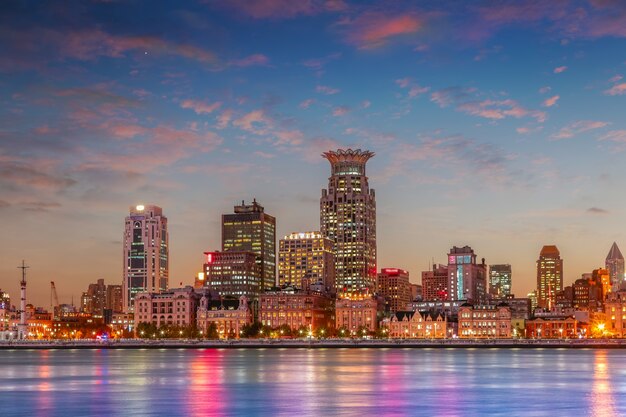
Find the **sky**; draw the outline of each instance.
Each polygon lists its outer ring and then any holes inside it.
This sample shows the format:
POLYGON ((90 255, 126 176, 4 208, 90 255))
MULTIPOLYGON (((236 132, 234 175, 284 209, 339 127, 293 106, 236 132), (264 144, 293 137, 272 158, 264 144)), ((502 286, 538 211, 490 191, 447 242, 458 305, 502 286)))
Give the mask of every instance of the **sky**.
POLYGON ((488 264, 511 263, 514 294, 524 296, 536 286, 536 260, 543 245, 556 244, 562 253, 565 285, 603 264, 613 241, 626 247, 626 199, 623 186, 626 175, 626 3, 618 0, 440 1, 257 0, 203 1, 7 1, 0 5, 0 288, 19 301, 20 262, 28 263, 28 301, 45 307, 50 305, 50 280, 55 281, 61 303, 79 302, 81 292, 101 277, 109 284, 122 283, 122 235, 129 206, 146 203, 161 206, 170 223, 170 286, 191 284, 206 251, 220 249, 220 216, 239 202, 255 199, 277 218, 277 239, 293 231, 319 230, 319 198, 331 172, 320 152, 340 148, 361 148, 376 152, 366 168, 371 188, 376 189, 378 266, 406 268, 418 284, 431 263, 444 263, 450 247, 470 245, 488 264))

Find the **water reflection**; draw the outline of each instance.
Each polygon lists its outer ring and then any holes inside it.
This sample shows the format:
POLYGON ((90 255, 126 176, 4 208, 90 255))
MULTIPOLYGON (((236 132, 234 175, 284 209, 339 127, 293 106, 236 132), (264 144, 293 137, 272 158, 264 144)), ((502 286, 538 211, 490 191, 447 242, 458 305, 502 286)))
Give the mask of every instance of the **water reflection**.
POLYGON ((453 416, 558 416, 589 415, 607 417, 626 415, 626 373, 608 365, 626 362, 626 351, 438 349, 262 349, 230 350, 199 349, 190 350, 14 351, 0 351, 0 416, 5 417, 27 415, 61 417, 88 415, 105 416, 263 416, 377 416, 420 415, 453 416))
POLYGON ((599 417, 611 417, 620 415, 615 411, 615 402, 611 384, 612 383, 608 365, 607 355, 607 351, 596 351, 594 357, 594 365, 593 382, 590 403, 591 401, 591 415, 599 417))

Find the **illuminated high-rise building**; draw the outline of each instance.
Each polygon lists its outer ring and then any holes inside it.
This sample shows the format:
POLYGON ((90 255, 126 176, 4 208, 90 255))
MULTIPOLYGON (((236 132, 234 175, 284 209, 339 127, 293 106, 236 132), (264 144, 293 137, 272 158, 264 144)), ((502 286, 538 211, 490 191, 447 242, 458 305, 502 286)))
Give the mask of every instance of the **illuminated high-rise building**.
POLYGON ((556 296, 558 292, 563 290, 563 260, 561 259, 559 249, 554 245, 547 245, 542 248, 537 264, 537 305, 539 308, 550 309, 555 306, 556 296))
POLYGON ((487 268, 484 257, 481 264, 476 264, 476 255, 471 247, 465 246, 461 248, 454 246, 448 254, 448 287, 449 291, 448 300, 467 300, 473 303, 481 304, 486 302, 487 278, 487 268))
POLYGON ((510 264, 489 265, 489 294, 492 299, 497 299, 504 298, 511 294, 512 278, 512 272, 510 264))
POLYGON ((258 261, 259 256, 252 252, 238 251, 230 251, 226 252, 204 252, 205 258, 205 262, 203 266, 203 273, 204 285, 211 290, 218 292, 220 296, 230 296, 239 297, 244 296, 251 300, 257 300, 262 291, 261 282, 261 265, 258 261))
POLYGON ((606 258, 605 265, 606 268, 609 272, 611 283, 614 291, 618 291, 620 287, 624 282, 625 265, 624 258, 620 250, 615 242, 614 242, 606 258))
POLYGON ((140 205, 130 207, 130 215, 125 218, 125 230, 123 240, 123 307, 125 312, 134 312, 134 295, 141 292, 158 292, 168 289, 169 271, 169 253, 167 219, 163 214, 161 207, 150 205, 140 205))
POLYGON ((222 251, 252 252, 257 255, 257 260, 261 270, 261 290, 268 290, 276 285, 276 218, 264 212, 264 208, 254 200, 251 205, 247 205, 242 200, 242 204, 234 207, 234 214, 222 214, 222 251))
POLYGON ((326 152, 321 155, 331 163, 331 172, 327 189, 323 189, 320 201, 320 222, 322 235, 332 240, 335 257, 335 271, 337 292, 342 297, 360 297, 373 292, 375 287, 377 270, 376 261, 376 210, 374 190, 369 188, 366 172, 366 162, 375 155, 369 151, 340 149, 326 152))
POLYGON ((382 268, 378 276, 377 289, 380 296, 384 297, 386 310, 394 312, 407 310, 407 306, 412 300, 411 289, 411 285, 409 281, 409 272, 405 270, 397 268, 382 268))
POLYGON ((334 258, 330 239, 323 237, 320 232, 291 233, 279 241, 278 270, 278 286, 291 285, 306 290, 313 284, 321 283, 329 290, 334 292, 335 281, 334 258))

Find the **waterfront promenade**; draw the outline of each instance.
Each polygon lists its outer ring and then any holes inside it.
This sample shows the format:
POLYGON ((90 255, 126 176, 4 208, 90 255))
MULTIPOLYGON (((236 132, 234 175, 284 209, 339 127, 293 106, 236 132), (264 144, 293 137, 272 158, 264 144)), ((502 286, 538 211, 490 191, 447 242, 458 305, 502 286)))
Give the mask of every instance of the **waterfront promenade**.
POLYGON ((513 349, 520 348, 563 348, 586 349, 595 348, 608 349, 626 349, 626 339, 490 339, 486 340, 464 339, 414 340, 392 339, 256 339, 220 340, 172 339, 125 339, 123 340, 43 340, 22 340, 0 341, 0 350, 5 349, 132 349, 193 348, 223 348, 234 349, 257 348, 509 348, 513 349))

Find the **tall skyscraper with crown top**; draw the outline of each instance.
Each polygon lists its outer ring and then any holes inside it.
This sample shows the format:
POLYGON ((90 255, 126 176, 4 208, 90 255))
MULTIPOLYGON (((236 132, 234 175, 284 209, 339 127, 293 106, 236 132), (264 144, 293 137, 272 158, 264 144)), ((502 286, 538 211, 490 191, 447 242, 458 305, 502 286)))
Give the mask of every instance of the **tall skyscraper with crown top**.
POLYGON ((376 215, 375 192, 369 186, 366 174, 366 162, 374 156, 374 152, 348 149, 333 151, 329 151, 322 154, 331 164, 331 174, 329 178, 328 189, 323 189, 320 204, 320 223, 322 235, 332 240, 335 257, 335 274, 337 293, 342 297, 352 298, 361 297, 372 293, 375 287, 377 271, 376 256, 376 215))

